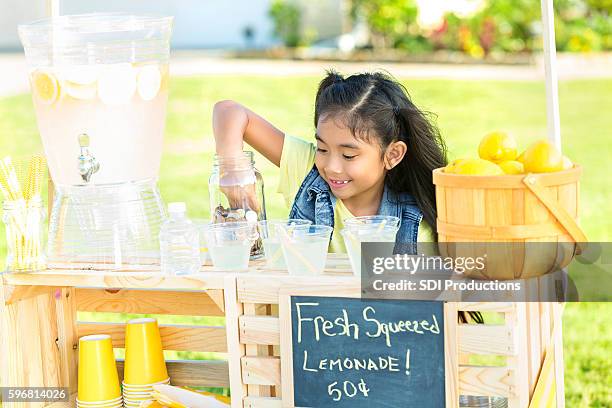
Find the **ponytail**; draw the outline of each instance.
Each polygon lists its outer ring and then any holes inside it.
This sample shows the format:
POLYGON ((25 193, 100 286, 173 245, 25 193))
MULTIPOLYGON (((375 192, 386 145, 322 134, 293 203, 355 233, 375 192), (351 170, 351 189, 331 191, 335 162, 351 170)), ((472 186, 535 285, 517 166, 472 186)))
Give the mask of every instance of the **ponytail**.
POLYGON ((428 118, 429 114, 422 112, 415 106, 411 104, 402 108, 395 108, 395 117, 398 124, 399 132, 397 140, 405 143, 407 147, 406 155, 400 163, 388 172, 387 177, 388 186, 392 189, 398 191, 409 191, 414 197, 423 214, 424 219, 435 232, 437 214, 435 192, 432 176, 432 171, 437 168, 445 166, 447 162, 446 155, 446 148, 438 130, 433 124, 432 120, 428 118))

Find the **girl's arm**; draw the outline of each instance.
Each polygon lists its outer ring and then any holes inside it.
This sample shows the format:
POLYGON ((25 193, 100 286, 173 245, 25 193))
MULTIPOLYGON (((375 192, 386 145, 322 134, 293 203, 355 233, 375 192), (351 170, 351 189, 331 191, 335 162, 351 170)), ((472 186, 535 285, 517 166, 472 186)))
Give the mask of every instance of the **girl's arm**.
POLYGON ((216 152, 221 156, 237 156, 243 151, 243 140, 277 166, 280 166, 281 157, 284 140, 284 133, 269 122, 249 109, 238 103, 230 100, 225 100, 216 103, 213 110, 213 129, 216 145, 216 152))

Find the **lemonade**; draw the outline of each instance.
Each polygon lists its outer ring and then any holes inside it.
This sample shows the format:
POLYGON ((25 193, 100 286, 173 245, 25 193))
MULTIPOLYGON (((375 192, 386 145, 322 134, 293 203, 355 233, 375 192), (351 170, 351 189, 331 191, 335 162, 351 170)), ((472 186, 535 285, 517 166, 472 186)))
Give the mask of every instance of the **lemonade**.
MULTIPOLYGON (((399 228, 397 226, 389 225, 391 226, 373 227, 366 227, 358 229, 352 228, 346 228, 341 231, 345 244, 351 265, 354 273, 357 277, 361 277, 362 249, 361 244, 367 242, 388 242, 395 243, 397 232, 399 228)), ((392 256, 392 251, 388 254, 380 254, 380 256, 392 256)))
POLYGON ((250 240, 245 242, 226 243, 221 245, 209 245, 208 250, 212 259, 212 262, 215 267, 224 270, 243 270, 248 268, 251 244, 250 240))
POLYGON ((330 238, 333 228, 328 226, 318 225, 288 225, 280 224, 277 228, 282 249, 286 264, 290 275, 317 275, 322 274, 325 266, 330 238))
POLYGON ((295 219, 278 219, 274 220, 265 220, 258 222, 258 231, 262 239, 266 261, 266 267, 274 269, 283 269, 287 268, 281 247, 278 229, 284 227, 291 233, 295 227, 311 225, 313 223, 309 220, 295 219))
POLYGON ((324 237, 308 237, 293 243, 284 243, 282 247, 289 274, 302 276, 309 275, 317 275, 322 273, 325 267, 327 255, 327 250, 329 243, 329 239, 324 237))
POLYGON ((49 222, 49 259, 62 264, 71 262, 78 268, 103 264, 114 269, 131 268, 129 264, 154 264, 159 262, 159 227, 165 214, 157 183, 161 157, 168 91, 168 65, 173 17, 117 13, 94 13, 90 14, 57 16, 20 25, 18 31, 30 69, 28 73, 37 122, 55 191, 49 222), (75 265, 83 261, 86 265, 75 265))
POLYGON ((122 182, 147 179, 157 179, 162 150, 168 88, 168 65, 164 63, 149 63, 143 64, 120 63, 94 65, 49 67, 34 69, 30 75, 32 95, 40 133, 47 157, 52 178, 56 184, 65 185, 85 184, 78 170, 78 159, 80 155, 79 135, 85 134, 89 136, 89 150, 100 165, 98 170, 90 179, 97 184, 122 182))
POLYGON ((229 222, 209 225, 204 231, 207 247, 214 267, 223 270, 243 270, 248 268, 251 249, 253 243, 259 236, 255 224, 244 222, 229 222))
POLYGON ((282 251, 281 245, 279 240, 274 238, 263 239, 264 252, 266 260, 267 267, 277 269, 282 269, 286 268, 286 265, 282 251))

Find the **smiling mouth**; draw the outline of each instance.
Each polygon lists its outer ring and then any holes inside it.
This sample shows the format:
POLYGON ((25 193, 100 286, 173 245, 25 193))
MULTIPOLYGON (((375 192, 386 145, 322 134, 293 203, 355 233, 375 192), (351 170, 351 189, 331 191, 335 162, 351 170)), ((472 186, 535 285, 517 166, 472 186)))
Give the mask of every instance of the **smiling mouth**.
POLYGON ((330 179, 330 185, 333 187, 342 187, 347 185, 351 180, 336 180, 330 179))

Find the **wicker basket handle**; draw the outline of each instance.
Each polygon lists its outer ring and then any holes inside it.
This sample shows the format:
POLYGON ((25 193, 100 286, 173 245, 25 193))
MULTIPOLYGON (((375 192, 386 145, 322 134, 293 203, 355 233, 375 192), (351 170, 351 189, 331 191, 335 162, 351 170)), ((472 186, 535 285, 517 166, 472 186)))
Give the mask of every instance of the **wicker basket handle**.
POLYGON ((555 200, 550 198, 549 194, 539 181, 538 177, 533 174, 529 174, 523 178, 523 182, 530 191, 536 195, 536 196, 553 215, 577 244, 578 248, 578 253, 582 252, 584 246, 588 239, 583 231, 572 216, 555 200))

